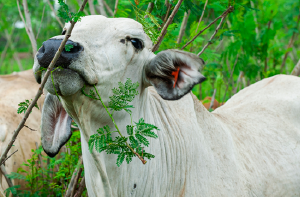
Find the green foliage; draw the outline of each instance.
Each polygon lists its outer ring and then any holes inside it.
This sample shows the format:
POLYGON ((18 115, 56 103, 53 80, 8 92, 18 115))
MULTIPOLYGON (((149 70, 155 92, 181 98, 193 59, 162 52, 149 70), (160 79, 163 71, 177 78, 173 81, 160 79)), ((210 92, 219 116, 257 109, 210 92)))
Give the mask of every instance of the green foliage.
POLYGON ((58 0, 60 7, 61 5, 61 10, 58 10, 58 16, 64 19, 66 23, 72 21, 76 22, 81 20, 81 17, 86 15, 82 12, 81 11, 76 13, 70 12, 68 5, 62 0, 58 0))
MULTIPOLYGON (((42 197, 53 196, 62 197, 65 193, 73 173, 78 164, 78 160, 81 155, 80 132, 73 129, 73 133, 72 136, 65 146, 66 150, 65 152, 60 151, 60 154, 53 158, 51 158, 42 154, 43 150, 41 146, 36 150, 32 150, 33 154, 31 158, 27 162, 22 164, 24 166, 20 168, 19 167, 18 172, 13 172, 7 177, 13 179, 25 180, 27 184, 25 189, 17 190, 21 186, 17 185, 6 190, 6 195, 10 195, 8 194, 11 193, 20 197, 35 197, 33 196, 42 197), (42 157, 42 164, 40 163, 41 161, 38 157, 42 157)), ((84 172, 82 172, 81 177, 83 177, 84 172)), ((87 196, 85 191, 83 196, 87 196)))
MULTIPOLYGON (((17 113, 19 114, 23 112, 25 115, 25 111, 26 112, 28 108, 31 103, 29 100, 25 100, 25 102, 22 102, 18 104, 19 108, 18 107, 17 113)), ((39 110, 39 106, 38 108, 37 102, 34 106, 35 107, 39 110)), ((32 102, 32 99, 31 100, 32 102)))
MULTIPOLYGON (((150 159, 155 157, 155 156, 143 150, 146 148, 143 146, 149 146, 149 142, 146 137, 152 138, 156 138, 158 137, 153 130, 159 130, 157 127, 151 124, 145 123, 143 118, 140 118, 133 126, 132 121, 132 116, 131 118, 131 125, 127 125, 126 128, 127 136, 122 135, 115 123, 116 130, 112 132, 108 125, 98 129, 96 134, 91 135, 88 143, 90 152, 92 153, 93 149, 100 153, 104 151, 108 154, 116 154, 118 155, 116 163, 118 167, 122 164, 125 158, 128 164, 132 161, 132 157, 138 156, 134 153, 134 149, 136 149, 136 153, 143 157, 150 159), (114 133, 119 133, 120 136, 112 137, 111 134, 114 133)), ((138 83, 134 83, 128 78, 125 84, 118 82, 119 88, 112 88, 113 96, 110 97, 109 106, 113 111, 119 111, 124 110, 131 115, 131 111, 127 108, 133 108, 133 106, 128 104, 130 103, 138 93, 137 89, 139 85, 138 83)), ((88 95, 85 91, 84 92, 85 87, 82 88, 82 93, 92 99, 96 100, 100 100, 105 108, 106 107, 102 101, 101 98, 96 89, 95 89, 97 93, 99 98, 96 98, 96 95, 91 89, 88 95)), ((107 111, 111 118, 114 124, 115 122, 111 114, 107 111)))

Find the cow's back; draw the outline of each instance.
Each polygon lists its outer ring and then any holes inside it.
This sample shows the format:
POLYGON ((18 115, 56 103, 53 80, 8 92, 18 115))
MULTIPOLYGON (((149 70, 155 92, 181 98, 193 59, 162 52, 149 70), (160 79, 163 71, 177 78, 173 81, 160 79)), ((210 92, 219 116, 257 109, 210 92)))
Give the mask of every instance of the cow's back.
POLYGON ((292 76, 280 75, 265 79, 246 88, 235 95, 224 105, 213 112, 216 118, 223 122, 232 135, 240 163, 240 172, 244 179, 244 184, 248 187, 250 191, 249 195, 258 196, 300 196, 300 191, 299 187, 300 183, 300 78, 292 76))
MULTIPOLYGON (((28 70, 30 71, 26 71, 9 75, 0 76, 0 153, 2 154, 10 140, 11 140, 12 134, 17 127, 24 115, 25 114, 17 114, 18 104, 25 101, 26 99, 30 101, 33 99, 39 87, 39 86, 34 80, 32 70, 28 70)), ((11 149, 8 154, 9 155, 16 150, 19 150, 13 155, 5 162, 5 166, 6 170, 9 174, 12 172, 16 172, 22 163, 31 158, 32 154, 31 149, 36 149, 35 142, 40 143, 40 130, 41 110, 34 108, 32 113, 30 115, 25 124, 27 126, 35 131, 29 129, 25 127, 21 130, 14 145, 11 149)), ((0 184, 3 190, 7 188, 7 184, 3 176, 0 179, 0 184)), ((41 109, 44 96, 41 97, 43 98, 39 100, 38 105, 41 109)), ((15 179, 14 184, 16 185, 20 184, 23 185, 25 184, 15 179)))

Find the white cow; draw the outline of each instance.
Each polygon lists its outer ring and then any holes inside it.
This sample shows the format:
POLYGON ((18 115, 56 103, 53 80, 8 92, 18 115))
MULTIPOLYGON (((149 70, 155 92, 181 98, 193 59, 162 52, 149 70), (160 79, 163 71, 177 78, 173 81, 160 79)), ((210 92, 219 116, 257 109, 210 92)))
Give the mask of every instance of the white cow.
MULTIPOLYGON (((199 71, 203 65, 203 60, 190 53, 174 50, 167 50, 155 55, 151 52, 152 43, 139 23, 131 19, 114 19, 101 16, 87 16, 76 24, 68 43, 74 46, 71 52, 64 52, 56 65, 65 67, 54 72, 54 81, 62 106, 57 98, 49 93, 45 101, 42 120, 42 141, 44 149, 51 156, 55 155, 63 144, 68 140, 71 134, 70 129, 64 129, 71 122, 64 109, 80 127, 86 182, 89 196, 147 196, 152 197, 189 196, 231 196, 300 196, 300 79, 296 77, 280 75, 263 80, 241 91, 225 104, 212 113, 208 112, 190 91, 194 84, 204 81, 204 77, 199 71), (150 147, 146 150, 156 156, 144 166, 136 157, 129 165, 123 164, 119 167, 115 166, 116 156, 104 153, 88 152, 88 139, 100 127, 107 125, 114 127, 101 103, 84 96, 80 90, 85 82, 90 89, 94 83, 107 106, 112 90, 119 81, 125 82, 127 78, 140 82, 139 93, 131 104, 135 106, 132 114, 134 122, 143 117, 147 123, 155 124, 159 128, 158 139, 150 139, 150 147), (171 73, 179 68, 178 82, 171 73)), ((34 65, 35 73, 42 67, 47 67, 64 36, 56 36, 44 43, 37 54, 34 65)), ((115 112, 114 117, 122 133, 126 134, 125 126, 130 122, 130 117, 124 112, 115 112)), ((45 85, 50 93, 55 94, 51 78, 45 85)), ((39 83, 45 72, 36 73, 36 78, 39 83)))
MULTIPOLYGON (((5 148, 12 138, 13 132, 17 127, 25 114, 17 114, 18 103, 33 99, 39 87, 35 80, 31 70, 8 75, 1 75, 0 78, 0 155, 4 152, 5 148)), ((36 149, 35 143, 40 144, 41 140, 40 124, 41 118, 41 110, 34 108, 25 125, 30 128, 25 127, 21 130, 14 144, 14 145, 8 153, 8 156, 17 150, 19 150, 9 158, 5 163, 5 168, 8 174, 12 172, 17 172, 18 168, 23 167, 24 169, 29 171, 28 167, 20 165, 32 157, 32 149, 36 149), (29 128, 33 129, 35 130, 30 130, 29 128)), ((0 171, 0 191, 5 190, 8 186, 6 180, 0 171)), ((20 185, 23 190, 25 186, 25 180, 13 180, 13 185, 20 185)), ((43 94, 37 105, 41 107, 44 99, 43 94)))

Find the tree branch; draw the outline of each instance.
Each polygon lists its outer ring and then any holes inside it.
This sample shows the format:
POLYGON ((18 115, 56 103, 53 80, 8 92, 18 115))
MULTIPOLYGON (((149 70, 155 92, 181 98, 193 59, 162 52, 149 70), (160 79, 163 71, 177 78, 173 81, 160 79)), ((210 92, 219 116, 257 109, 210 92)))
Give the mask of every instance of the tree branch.
POLYGON ((201 34, 212 25, 221 18, 225 18, 226 17, 228 13, 232 12, 234 8, 233 6, 229 6, 227 10, 225 11, 218 17, 207 26, 203 29, 195 36, 180 49, 182 50, 191 43, 201 34))
POLYGON ((57 21, 63 30, 64 26, 62 22, 61 22, 59 18, 55 12, 55 11, 52 5, 49 0, 47 0, 48 5, 49 3, 50 8, 52 11, 57 21))
POLYGON ((4 161, 0 163, 0 165, 5 164, 3 163, 7 160, 14 154, 18 151, 18 149, 15 151, 10 155, 6 158, 5 159, 4 161))
POLYGON ((115 15, 114 14, 112 10, 106 2, 107 1, 103 0, 103 3, 105 7, 111 16, 115 15))
POLYGON ((45 9, 45 5, 43 8, 43 9, 41 21, 40 26, 38 30, 37 34, 35 38, 35 40, 37 40, 39 35, 42 24, 44 16, 45 9))
POLYGON ((6 38, 7 41, 5 46, 2 52, 1 52, 0 67, 1 67, 6 55, 6 53, 8 49, 8 48, 11 44, 11 41, 12 37, 15 27, 15 23, 13 23, 13 26, 10 34, 7 35, 6 38))
POLYGON ((215 107, 213 106, 214 102, 216 93, 216 89, 214 89, 213 95, 211 101, 208 111, 209 111, 213 108, 211 107, 215 107))
MULTIPOLYGON (((154 7, 154 3, 152 2, 151 1, 148 5, 146 12, 149 13, 151 13, 154 7)), ((148 14, 147 16, 146 14, 144 18, 148 18, 148 14)))
POLYGON ((115 3, 114 11, 113 18, 114 18, 117 12, 119 0, 116 0, 115 3))
POLYGON ((33 59, 37 51, 37 45, 36 41, 32 28, 30 16, 28 8, 27 0, 23 0, 23 4, 24 12, 26 20, 26 22, 21 11, 19 3, 20 3, 20 0, 17 0, 17 4, 19 13, 22 20, 25 26, 26 31, 31 43, 33 52, 33 59))
POLYGON ((184 0, 178 0, 177 4, 176 5, 168 19, 163 27, 162 31, 161 32, 159 37, 158 38, 156 43, 152 49, 152 53, 153 52, 157 51, 163 39, 167 32, 167 28, 171 23, 180 6, 183 1, 184 0))
MULTIPOLYGON (((7 177, 8 174, 4 166, 5 165, 1 165, 0 169, 2 172, 9 187, 13 187, 14 186, 10 178, 7 177)), ((2 178, 1 176, 0 178, 2 178)))
MULTIPOLYGON (((8 144, 6 148, 2 154, 0 159, 0 163, 2 163, 8 152, 12 146, 15 141, 17 136, 22 128, 23 128, 25 123, 37 101, 40 97, 43 92, 43 89, 46 82, 50 74, 60 55, 63 50, 65 45, 67 41, 70 36, 76 22, 72 21, 70 26, 66 33, 65 37, 61 43, 60 47, 59 48, 49 66, 46 72, 42 81, 39 89, 35 97, 32 101, 27 110, 23 118, 19 124, 17 128, 14 132, 11 140, 8 144)), ((81 6, 79 11, 83 11, 84 8, 87 2, 87 0, 84 0, 83 4, 81 6)))
POLYGON ((99 7, 100 13, 101 15, 106 16, 107 16, 107 15, 104 9, 104 1, 102 0, 98 0, 99 7))
POLYGON ((72 175, 72 177, 69 183, 68 188, 66 192, 65 197, 72 197, 72 193, 73 194, 77 184, 79 178, 78 175, 79 175, 80 177, 79 172, 81 168, 82 163, 83 165, 83 161, 82 157, 80 157, 77 165, 77 169, 76 167, 72 175))
POLYGON ((198 31, 199 26, 201 22, 204 15, 205 10, 208 2, 208 0, 206 0, 202 13, 197 26, 195 33, 199 32, 198 31))
POLYGON ((298 62, 299 63, 297 63, 292 72, 291 75, 299 76, 300 74, 300 58, 298 62))
POLYGON ((89 8, 91 15, 96 15, 95 8, 94 7, 93 0, 88 0, 89 6, 89 8))
POLYGON ((177 44, 180 44, 184 35, 188 20, 190 14, 190 10, 187 11, 189 12, 185 12, 184 15, 183 22, 182 22, 179 34, 177 41, 177 44))
POLYGON ((80 183, 77 191, 75 195, 73 196, 76 197, 80 197, 85 189, 86 188, 85 181, 85 177, 83 177, 80 183))

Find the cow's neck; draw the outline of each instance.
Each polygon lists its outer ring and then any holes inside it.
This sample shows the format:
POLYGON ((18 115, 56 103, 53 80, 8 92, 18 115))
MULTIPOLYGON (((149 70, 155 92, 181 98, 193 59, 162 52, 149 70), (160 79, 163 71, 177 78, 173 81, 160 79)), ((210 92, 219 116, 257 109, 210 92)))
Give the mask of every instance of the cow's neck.
MULTIPOLYGON (((88 190, 90 194, 95 193, 95 196, 116 196, 120 193, 136 196, 143 196, 143 191, 148 190, 153 191, 152 196, 156 195, 159 189, 160 196, 178 196, 178 194, 187 194, 191 192, 209 192, 210 185, 216 184, 216 176, 225 176, 229 174, 234 176, 236 169, 232 168, 235 158, 231 150, 232 146, 230 135, 219 121, 200 104, 195 103, 195 99, 189 94, 178 101, 164 101, 151 86, 140 94, 132 103, 135 107, 132 114, 134 122, 143 117, 147 123, 155 124, 161 130, 157 132, 159 137, 158 139, 150 139, 150 146, 145 150, 157 156, 144 166, 136 157, 128 166, 125 162, 119 167, 116 166, 116 156, 103 153, 96 153, 95 151, 91 154, 88 149, 88 142, 90 135, 95 134, 98 128, 108 125, 112 128, 114 127, 103 107, 96 101, 89 100, 80 95, 76 99, 72 98, 65 99, 64 104, 69 114, 73 114, 75 120, 80 127, 82 139, 82 146, 86 177, 88 190), (192 180, 196 180, 200 183, 191 183, 192 180), (226 172, 217 169, 226 169, 226 172), (95 183, 98 187, 92 187, 95 183), (69 106, 68 103, 74 103, 69 106), (119 181, 124 179, 128 181, 119 181)), ((124 112, 115 112, 114 117, 122 133, 126 135, 126 125, 130 123, 130 117, 124 112)))

